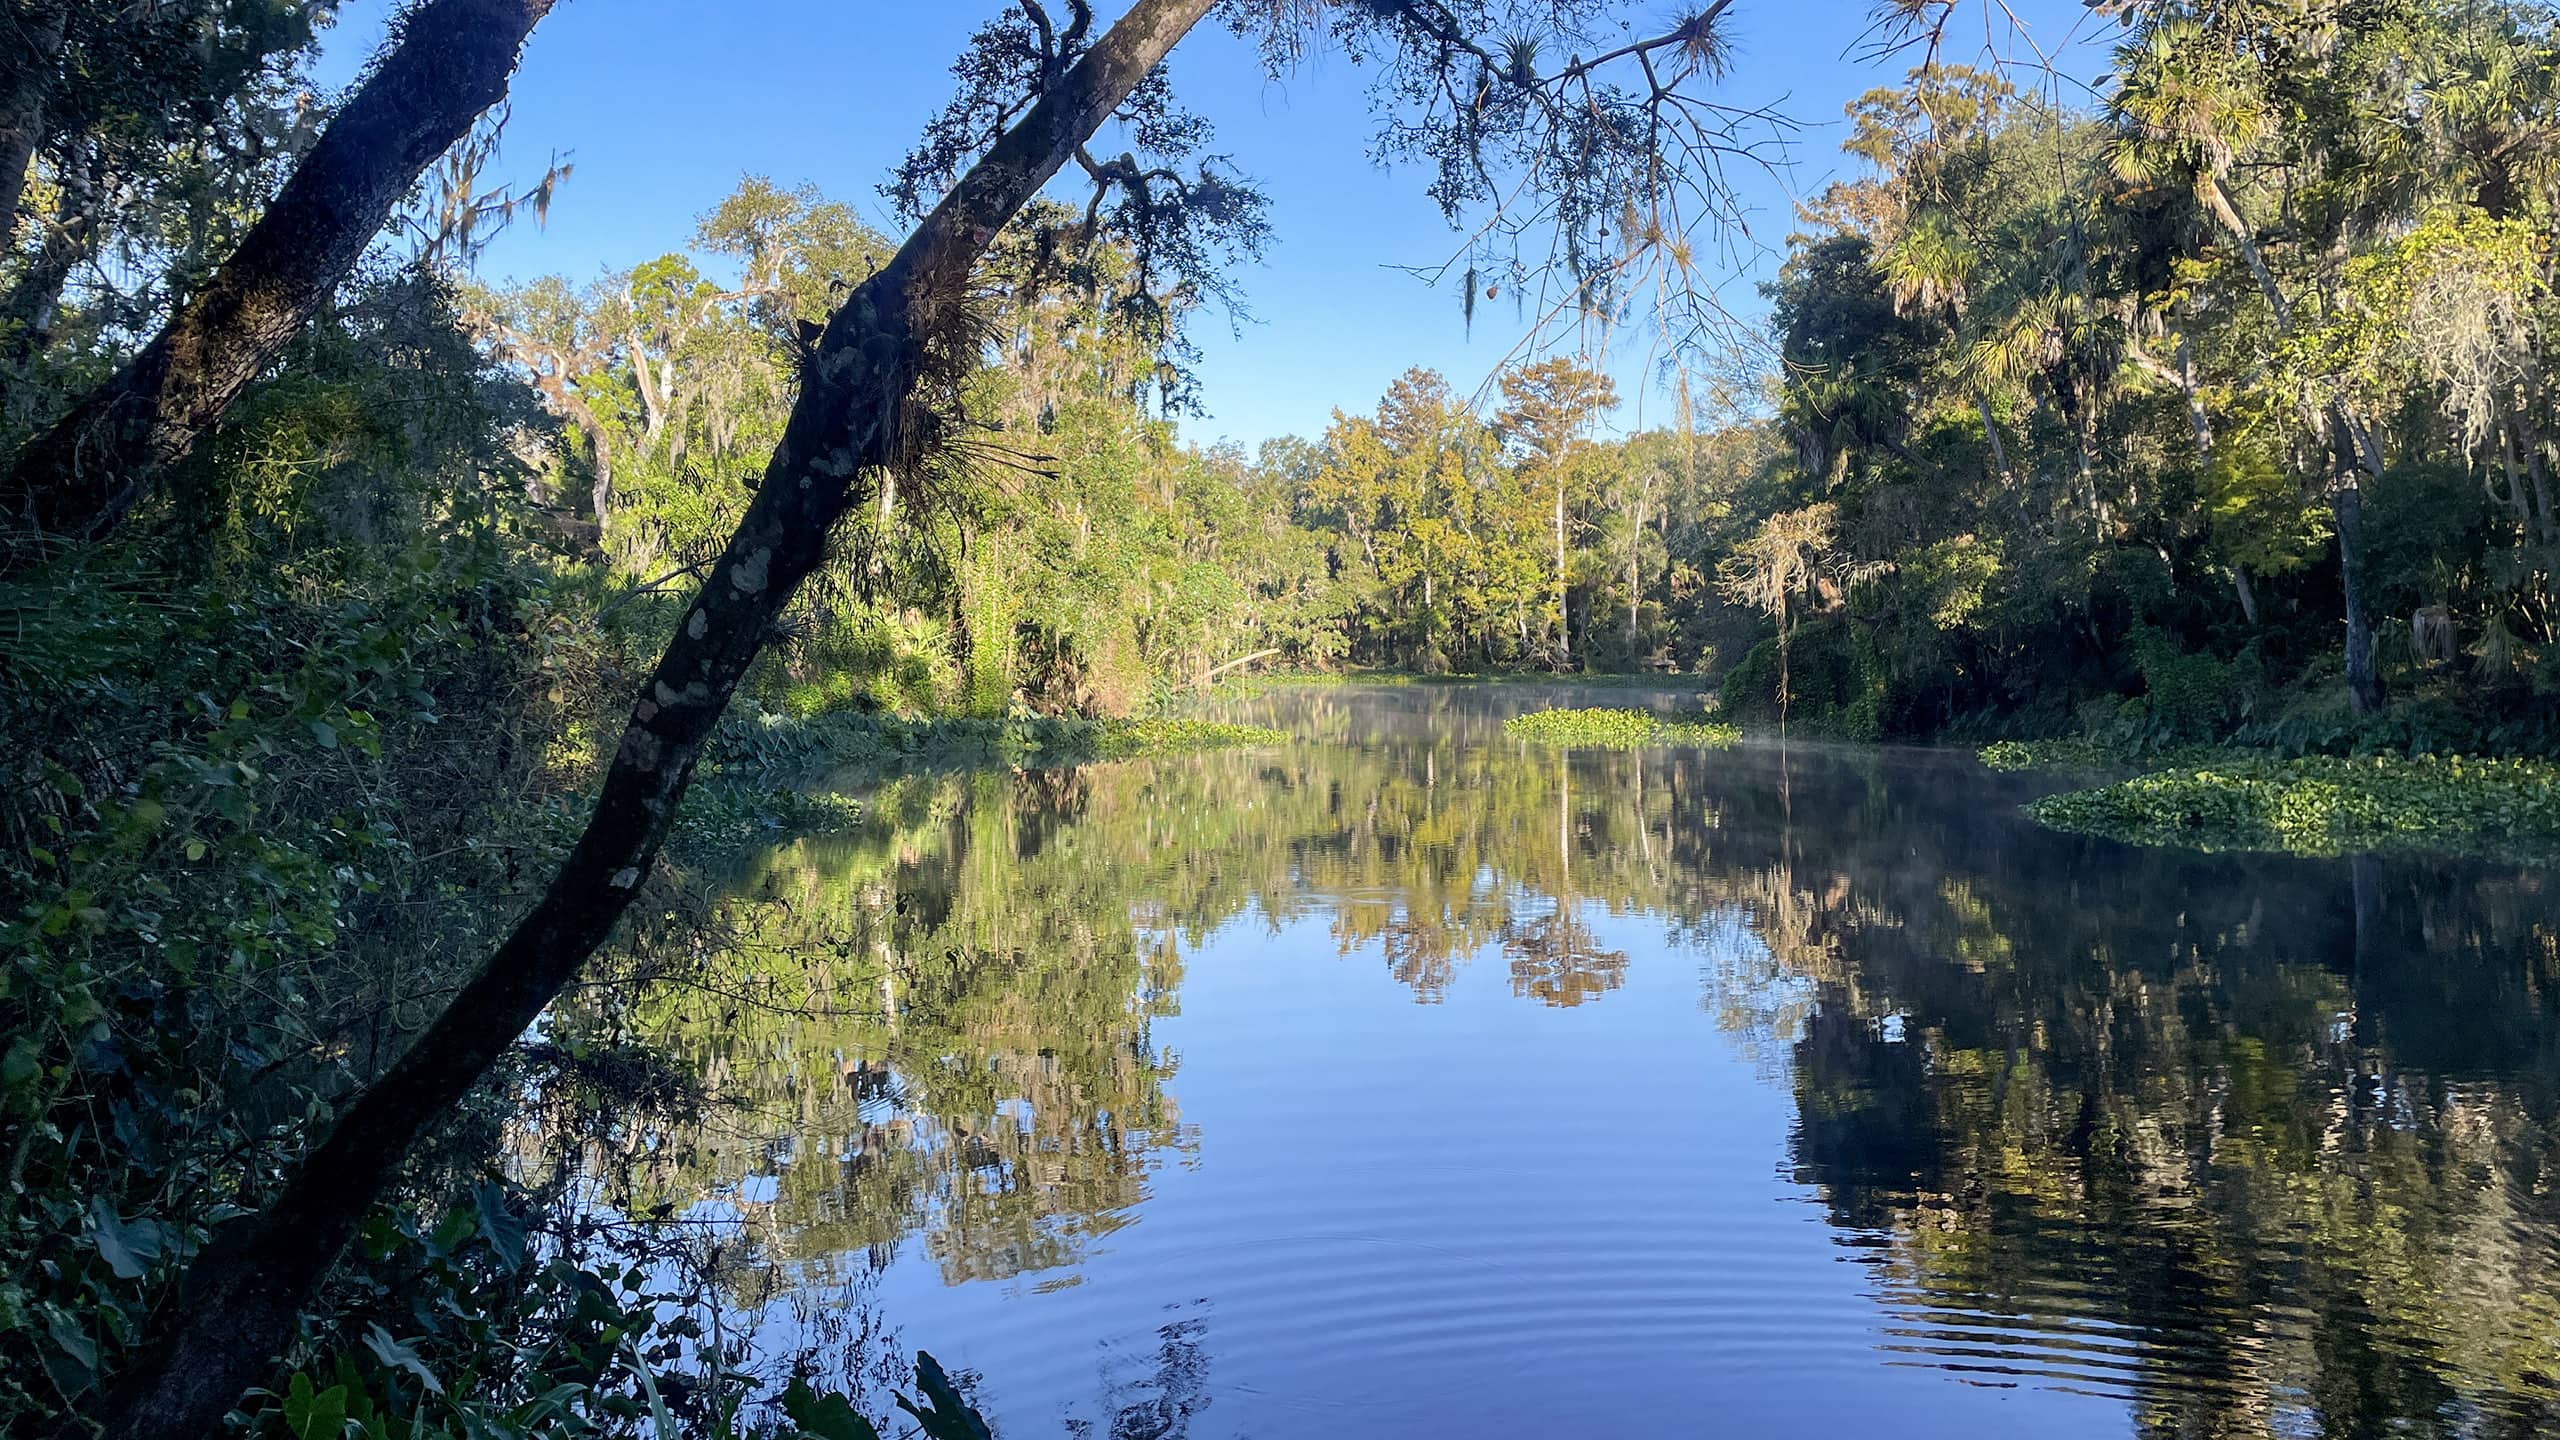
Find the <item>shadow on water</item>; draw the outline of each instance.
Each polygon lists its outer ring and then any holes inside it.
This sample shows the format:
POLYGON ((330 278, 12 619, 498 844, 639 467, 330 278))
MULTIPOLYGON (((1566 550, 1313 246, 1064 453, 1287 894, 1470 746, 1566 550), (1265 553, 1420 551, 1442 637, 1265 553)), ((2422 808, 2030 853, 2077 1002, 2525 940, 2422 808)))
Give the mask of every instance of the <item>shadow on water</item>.
POLYGON ((2560 902, 2545 871, 2480 864, 2191 855, 2042 832, 2015 813, 2035 787, 1951 753, 1796 746, 1560 753, 1511 741, 1499 721, 1523 706, 1640 703, 1623 692, 1421 686, 1276 692, 1236 716, 1303 736, 1297 746, 1041 773, 911 777, 882 788, 853 832, 777 847, 735 880, 754 918, 708 988, 651 995, 619 1017, 691 1055, 738 1115, 666 1148, 643 1182, 679 1201, 755 1182, 760 1256, 804 1294, 877 1270, 887 1310, 939 1353, 989 1335, 968 1361, 1017 1435, 1413 1434, 1418 1414, 1497 1433, 1554 1433, 1526 1390, 1583 1413, 1604 1392, 1627 1425, 1690 1432, 1696 1414, 1852 1414, 1869 1397, 1906 1433, 2028 1433, 2000 1397, 2046 1396, 2073 1433, 2523 1436, 2560 1430, 2560 902), (1563 1234, 1562 1211, 1614 1218, 1563 1234))

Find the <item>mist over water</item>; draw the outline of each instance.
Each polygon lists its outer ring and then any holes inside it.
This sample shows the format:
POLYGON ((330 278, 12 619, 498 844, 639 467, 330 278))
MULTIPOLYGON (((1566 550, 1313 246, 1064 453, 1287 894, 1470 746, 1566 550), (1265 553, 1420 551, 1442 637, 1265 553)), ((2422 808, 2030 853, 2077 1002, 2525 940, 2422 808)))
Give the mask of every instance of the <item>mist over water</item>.
POLYGON ((2560 898, 2537 869, 2405 859, 2323 861, 2146 850, 2040 830, 2015 811, 2042 781, 1987 773, 1961 752, 1790 746, 1559 753, 1506 737, 1505 715, 1551 704, 1688 704, 1679 693, 1418 685, 1283 690, 1235 710, 1300 737, 1293 746, 1038 772, 908 776, 880 786, 853 832, 778 846, 734 882, 768 917, 732 957, 745 1003, 673 1002, 648 1018, 735 1105, 655 1174, 669 1197, 734 1206, 751 1244, 738 1293, 773 1347, 878 1385, 917 1347, 966 1372, 1004 1434, 1136 1437, 1673 1434, 2530 1436, 2560 1424, 2560 898))

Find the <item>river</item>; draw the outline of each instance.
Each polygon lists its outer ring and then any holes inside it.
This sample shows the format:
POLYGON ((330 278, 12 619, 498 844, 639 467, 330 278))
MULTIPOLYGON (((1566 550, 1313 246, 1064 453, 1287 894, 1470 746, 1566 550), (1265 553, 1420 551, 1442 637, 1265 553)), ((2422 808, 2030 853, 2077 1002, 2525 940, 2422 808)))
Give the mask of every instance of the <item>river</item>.
POLYGON ((2041 831, 2015 808, 2053 781, 1988 773, 1961 751, 1799 745, 1558 753, 1510 740, 1499 722, 1523 707, 1647 700, 1540 685, 1297 688, 1238 705, 1231 716, 1289 730, 1294 745, 1037 772, 907 776, 877 787, 852 831, 775 846, 734 877, 741 924, 718 992, 661 1002, 639 1021, 691 1055, 729 1109, 654 1168, 653 1193, 740 1220, 734 1293, 767 1350, 877 1388, 916 1347, 971 1375, 977 1401, 1008 1437, 1735 1436, 2526 1435, 2560 1429, 2560 894, 2545 871, 2503 864, 2172 853, 2041 831))

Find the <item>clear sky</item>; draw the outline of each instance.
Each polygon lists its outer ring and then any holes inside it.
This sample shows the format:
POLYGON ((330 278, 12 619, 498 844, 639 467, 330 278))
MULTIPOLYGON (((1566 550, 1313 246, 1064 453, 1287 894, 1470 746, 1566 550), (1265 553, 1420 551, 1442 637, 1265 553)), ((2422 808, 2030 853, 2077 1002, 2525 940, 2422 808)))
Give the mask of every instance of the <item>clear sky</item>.
MULTIPOLYGON (((576 167, 545 228, 522 227, 500 238, 482 264, 492 281, 556 272, 579 280, 683 247, 696 217, 749 172, 818 186, 894 236, 903 233, 875 188, 951 90, 948 67, 970 32, 1005 0, 565 0, 534 34, 515 87, 503 169, 514 178, 537 177, 549 152, 567 152, 576 167)), ((1479 305, 1470 336, 1453 289, 1434 289, 1393 266, 1440 263, 1459 243, 1425 195, 1423 173, 1371 165, 1365 71, 1323 50, 1285 80, 1268 80, 1247 44, 1206 25, 1174 54, 1177 93, 1218 127, 1215 145, 1269 194, 1275 239, 1265 263, 1239 277, 1251 314, 1234 337, 1217 314, 1198 320, 1206 417, 1184 425, 1198 441, 1319 433, 1333 409, 1371 410, 1393 376, 1418 363, 1439 369, 1464 391, 1485 380, 1523 330, 1507 305, 1479 305)), ((1897 81, 1911 60, 1862 61, 1870 0, 1736 0, 1728 15, 1736 62, 1722 89, 1735 104, 1772 105, 1799 124, 1787 166, 1773 173, 1736 172, 1751 209, 1748 234, 1734 236, 1727 303, 1749 314, 1791 226, 1793 198, 1815 192, 1839 168, 1842 106, 1867 88, 1897 81)), ((2008 0, 2064 73, 2086 84, 2105 70, 2114 27, 2074 0, 2008 0)), ((322 79, 341 84, 381 39, 389 0, 357 0, 331 34, 322 79)), ((1669 401, 1642 377, 1642 336, 1618 342, 1622 429, 1667 421, 1669 401)), ((2020 51, 2009 22, 1962 10, 1946 58, 1979 60, 1987 44, 2020 51)), ((1627 8, 1639 26, 1674 7, 1635 0, 1627 8)))

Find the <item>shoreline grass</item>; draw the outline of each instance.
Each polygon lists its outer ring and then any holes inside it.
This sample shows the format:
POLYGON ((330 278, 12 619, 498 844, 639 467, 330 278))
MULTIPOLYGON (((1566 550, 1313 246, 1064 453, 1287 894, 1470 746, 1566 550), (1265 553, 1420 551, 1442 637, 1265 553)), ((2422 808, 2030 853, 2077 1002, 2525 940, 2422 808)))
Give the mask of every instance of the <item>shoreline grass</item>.
POLYGON ((724 773, 799 774, 868 766, 1005 764, 1026 767, 1058 766, 1216 749, 1289 744, 1289 733, 1271 728, 1189 718, 1088 719, 1077 717, 938 718, 910 719, 870 713, 842 712, 806 720, 764 713, 740 715, 722 730, 709 757, 724 773))
POLYGON ((1561 674, 1549 671, 1442 672, 1437 674, 1397 670, 1343 670, 1335 671, 1275 671, 1219 679, 1205 692, 1226 700, 1249 698, 1286 688, 1532 685, 1544 687, 1647 691, 1685 690, 1694 693, 1714 688, 1698 675, 1645 673, 1561 674))
POLYGON ((957 769, 1001 765, 1023 768, 1049 768, 1219 749, 1287 745, 1293 737, 1277 729, 1192 719, 1158 718, 1099 720, 1048 717, 904 719, 873 714, 844 713, 806 720, 752 711, 735 717, 715 740, 687 800, 680 832, 686 852, 698 857, 773 835, 821 833, 850 825, 860 817, 860 800, 810 786, 822 776, 923 767, 957 769))

